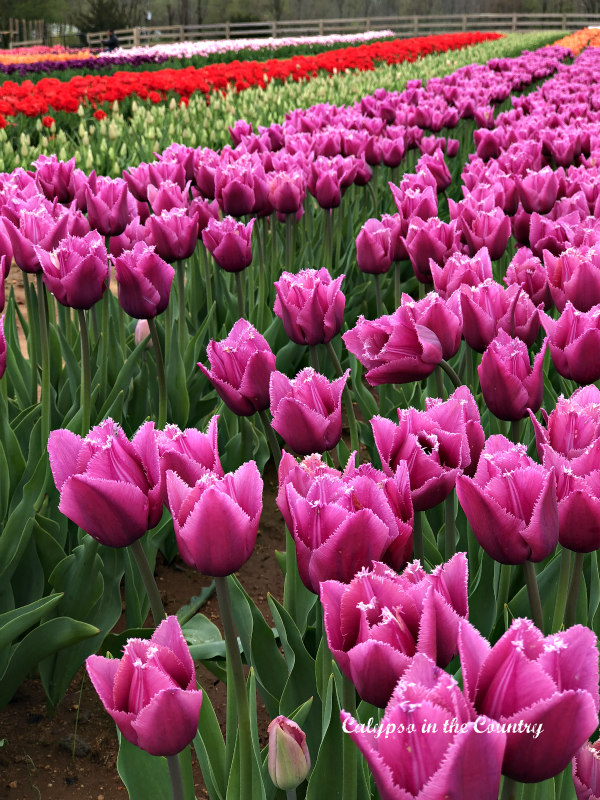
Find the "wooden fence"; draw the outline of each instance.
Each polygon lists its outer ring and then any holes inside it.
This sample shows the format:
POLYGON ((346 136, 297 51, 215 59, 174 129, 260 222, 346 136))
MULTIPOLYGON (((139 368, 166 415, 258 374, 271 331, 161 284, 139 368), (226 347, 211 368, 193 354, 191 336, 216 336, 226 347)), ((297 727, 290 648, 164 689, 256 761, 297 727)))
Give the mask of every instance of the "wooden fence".
MULTIPOLYGON (((312 20, 285 20, 244 23, 227 22, 212 24, 129 28, 115 31, 121 46, 128 47, 161 43, 213 39, 272 37, 343 34, 390 29, 399 37, 405 37, 465 31, 525 32, 539 30, 560 30, 568 32, 592 25, 600 26, 600 14, 593 15, 579 14, 517 14, 499 13, 495 14, 475 14, 424 16, 376 16, 357 18, 335 18, 312 20)), ((106 33, 91 33, 87 35, 89 46, 100 47, 106 33)))

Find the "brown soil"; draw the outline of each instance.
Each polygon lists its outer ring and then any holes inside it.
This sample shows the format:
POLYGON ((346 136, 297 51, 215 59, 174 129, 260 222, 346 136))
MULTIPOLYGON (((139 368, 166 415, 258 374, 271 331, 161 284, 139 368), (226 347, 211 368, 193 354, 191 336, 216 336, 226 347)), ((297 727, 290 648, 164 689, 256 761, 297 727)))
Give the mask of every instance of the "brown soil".
MULTIPOLYGON (((47 717, 44 691, 38 678, 32 677, 25 680, 10 704, 0 712, 0 740, 6 740, 0 750, 0 798, 10 800, 108 800, 128 797, 116 770, 117 742, 114 723, 105 711, 83 669, 75 679, 53 718, 47 717)), ((267 592, 282 600, 283 580, 273 552, 285 548, 283 521, 275 503, 277 476, 270 461, 265 471, 264 506, 256 546, 252 556, 237 574, 242 584, 265 616, 269 624, 273 624, 268 610, 267 592)), ((172 615, 211 581, 177 559, 169 566, 159 554, 156 571, 156 578, 167 613, 172 615)), ((199 663, 196 678, 209 696, 224 729, 226 687, 199 663)), ((201 610, 220 627, 217 603, 214 595, 201 610)), ((199 767, 192 752, 197 799, 206 797, 199 767)), ((259 725, 262 745, 266 742, 267 714, 259 707, 259 725)))

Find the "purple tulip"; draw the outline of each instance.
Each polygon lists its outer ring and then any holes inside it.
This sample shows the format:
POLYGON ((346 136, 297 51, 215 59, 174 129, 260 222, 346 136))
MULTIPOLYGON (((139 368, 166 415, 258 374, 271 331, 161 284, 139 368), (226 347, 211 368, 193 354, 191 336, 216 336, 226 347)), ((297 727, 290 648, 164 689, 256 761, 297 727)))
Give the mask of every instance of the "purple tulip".
POLYGON ((136 216, 128 224, 121 235, 110 237, 109 252, 115 258, 119 256, 125 251, 132 250, 138 242, 143 242, 150 243, 150 238, 148 229, 140 222, 140 218, 136 216))
POLYGON ((383 561, 396 569, 402 568, 407 562, 412 550, 413 513, 405 464, 399 465, 395 473, 389 477, 367 464, 354 468, 352 455, 343 474, 324 466, 316 454, 305 458, 300 465, 285 451, 279 470, 280 487, 277 502, 295 541, 300 576, 306 588, 318 595, 321 581, 332 580, 349 582, 361 568, 369 566, 372 561, 383 561), (338 557, 341 551, 345 558, 338 557))
POLYGON ((425 412, 411 408, 398 410, 399 425, 395 425, 391 420, 378 416, 372 418, 371 423, 376 447, 385 473, 392 476, 400 462, 404 460, 408 463, 412 499, 415 512, 432 508, 445 499, 453 489, 458 475, 471 465, 471 455, 477 455, 477 438, 471 425, 467 431, 467 416, 465 412, 468 390, 458 391, 446 401, 429 403, 425 412))
POLYGON ((430 575, 424 572, 418 560, 408 565, 400 575, 389 567, 376 561, 371 569, 363 568, 348 585, 333 581, 324 581, 320 588, 328 645, 342 672, 354 683, 361 698, 367 702, 382 708, 386 706, 399 679, 409 665, 416 652, 422 652, 440 666, 445 667, 457 652, 458 621, 468 615, 467 592, 467 562, 464 554, 460 553, 430 575))
POLYGON ((555 477, 553 472, 536 463, 526 455, 525 445, 513 445, 505 437, 496 435, 486 440, 474 478, 459 476, 456 482, 457 496, 475 536, 482 547, 494 560, 504 564, 522 564, 527 560, 538 562, 544 560, 555 548, 558 541, 558 515, 555 477))
POLYGON ((72 177, 75 165, 75 158, 65 161, 59 161, 56 154, 50 156, 40 155, 32 165, 36 167, 35 178, 38 186, 48 200, 57 200, 61 203, 69 203, 75 196, 72 177))
POLYGON ((199 227, 198 214, 189 215, 186 208, 175 207, 168 210, 164 210, 157 216, 151 215, 146 224, 147 233, 146 242, 155 246, 156 252, 161 259, 170 263, 179 260, 183 260, 190 257, 194 251, 198 240, 199 227))
POLYGON ((544 251, 544 261, 548 274, 548 280, 552 297, 557 308, 561 312, 569 300, 578 311, 585 312, 600 303, 600 246, 596 245, 591 247, 586 246, 570 248, 556 258, 548 251, 544 251))
POLYGON ((62 305, 77 309, 89 309, 100 300, 106 288, 109 276, 107 253, 103 237, 96 231, 92 231, 82 238, 69 235, 61 240, 56 249, 50 253, 39 247, 35 248, 43 273, 43 279, 46 286, 62 305))
POLYGON ((143 202, 147 200, 147 190, 151 182, 149 174, 149 165, 144 162, 135 167, 128 167, 127 170, 123 170, 122 176, 125 181, 130 192, 136 199, 143 202))
POLYGON ((361 314, 355 326, 342 335, 346 347, 368 371, 365 376, 368 382, 372 386, 390 383, 404 383, 420 380, 432 373, 443 357, 442 347, 438 338, 430 329, 416 323, 408 307, 401 306, 393 315, 385 315, 373 321, 367 321, 361 314))
POLYGON ((251 219, 247 225, 235 221, 232 217, 228 216, 219 221, 210 219, 206 227, 202 232, 202 239, 205 246, 220 267, 228 272, 240 272, 252 262, 251 235, 255 220, 251 219))
POLYGON ((531 366, 529 352, 526 344, 520 339, 510 337, 504 330, 500 330, 484 352, 478 370, 478 374, 484 401, 491 412, 500 419, 515 421, 527 416, 529 408, 534 414, 540 408, 543 396, 543 362, 548 339, 544 340, 540 352, 535 356, 533 366, 531 366))
POLYGON ((482 354, 499 332, 503 331, 524 341, 529 347, 535 342, 540 326, 539 313, 528 296, 516 284, 505 288, 492 280, 486 280, 482 284, 472 287, 463 285, 458 288, 458 295, 463 321, 463 334, 468 346, 482 354))
POLYGON ((159 463, 153 422, 144 423, 130 443, 120 427, 109 418, 94 428, 82 439, 64 428, 50 432, 48 448, 51 469, 60 497, 59 510, 100 543, 112 547, 126 547, 159 523, 162 513, 162 504, 160 496, 159 463))
POLYGON ((546 429, 542 428, 534 416, 530 415, 535 430, 536 444, 539 458, 543 460, 545 448, 549 447, 569 459, 576 458, 586 452, 600 437, 600 391, 594 384, 577 390, 567 399, 562 396, 558 399, 554 410, 548 415, 543 412, 547 423, 546 429))
POLYGON ((342 324, 346 298, 340 288, 344 275, 332 279, 326 268, 318 269, 305 269, 296 274, 283 272, 278 281, 274 283, 276 294, 274 312, 282 321, 285 331, 290 339, 297 344, 310 346, 331 341, 339 332, 342 324))
POLYGON ((221 163, 215 170, 215 197, 225 215, 238 217, 261 212, 266 203, 268 192, 268 184, 263 166, 256 156, 244 155, 229 163, 221 163))
POLYGON ((310 757, 306 741, 306 735, 296 723, 283 716, 278 716, 270 722, 267 730, 269 739, 268 748, 268 771, 274 785, 279 789, 288 792, 297 788, 306 778, 310 769, 310 757))
POLYGON ((119 235, 124 231, 130 219, 128 204, 128 190, 126 182, 122 179, 112 179, 105 177, 99 177, 94 192, 89 186, 86 190, 86 198, 88 218, 91 226, 104 236, 119 235))
POLYGON ((460 235, 458 231, 456 222, 444 223, 435 216, 425 221, 417 217, 411 219, 404 241, 405 246, 415 274, 418 280, 423 283, 432 283, 432 276, 429 264, 431 259, 441 267, 448 258, 460 249, 460 235))
POLYGON ((436 800, 443 798, 477 798, 481 800, 497 800, 506 736, 503 732, 487 729, 491 722, 484 714, 474 719, 470 708, 456 681, 423 654, 417 654, 395 688, 379 725, 371 727, 356 720, 345 711, 340 714, 344 732, 349 734, 364 756, 372 772, 382 800, 436 800))
POLYGON ((492 648, 476 629, 466 621, 460 622, 459 647, 465 693, 476 714, 487 715, 506 731, 506 743, 502 771, 508 778, 526 783, 546 780, 561 772, 596 728, 598 720, 598 654, 595 634, 587 628, 576 626, 546 637, 527 619, 515 619, 508 630, 492 648))
POLYGON ((277 171, 267 174, 267 182, 269 186, 268 201, 275 210, 282 214, 297 214, 302 207, 306 194, 306 178, 304 172, 298 169, 287 171, 277 171))
POLYGON ((484 247, 471 257, 459 252, 455 253, 449 257, 442 268, 431 259, 430 266, 435 291, 444 299, 448 299, 463 284, 469 286, 477 286, 489 279, 493 279, 492 265, 487 248, 484 247))
POLYGON ((200 362, 198 366, 210 381, 225 404, 235 413, 241 416, 249 416, 270 406, 269 387, 270 378, 275 369, 276 358, 264 337, 246 319, 240 319, 234 325, 226 339, 219 342, 211 340, 207 348, 210 371, 200 362))
POLYGON ((279 371, 273 371, 270 377, 270 408, 273 419, 272 426, 282 437, 288 446, 300 455, 331 450, 339 443, 342 433, 341 396, 349 374, 349 370, 341 377, 330 383, 325 376, 308 367, 304 369, 292 380, 279 371))
POLYGON ((174 756, 190 744, 197 732, 203 692, 197 689, 194 664, 177 618, 171 615, 163 620, 149 639, 129 639, 125 645, 122 659, 91 655, 86 660, 88 675, 106 710, 114 720, 121 733, 128 741, 154 756, 174 756))
POLYGON ((488 249, 491 260, 497 260, 504 254, 511 232, 510 218, 501 209, 497 207, 490 211, 474 210, 469 214, 465 213, 459 217, 458 223, 463 239, 467 245, 470 255, 475 255, 483 246, 488 249))
POLYGON ((572 773, 577 800, 600 800, 600 741, 593 742, 587 742, 578 750, 573 759, 572 766, 572 773))
POLYGON ((54 250, 58 245, 61 239, 66 235, 68 223, 68 216, 65 212, 57 218, 52 215, 46 206, 40 203, 35 210, 21 210, 16 218, 18 226, 10 218, 4 217, 4 226, 10 240, 13 256, 17 266, 25 272, 34 273, 42 271, 36 247, 48 251, 54 250))
POLYGON ((431 155, 422 155, 417 162, 416 171, 426 170, 432 175, 436 183, 437 191, 442 192, 446 190, 452 183, 452 176, 445 162, 444 155, 439 148, 431 155))
POLYGON ((414 301, 410 295, 402 294, 402 306, 408 309, 413 317, 416 325, 424 326, 435 334, 441 345, 443 358, 447 360, 453 357, 458 351, 460 347, 462 334, 462 318, 447 302, 434 292, 430 292, 425 297, 418 301, 414 301))
POLYGON ((169 211, 175 208, 180 208, 187 209, 190 201, 189 194, 189 183, 182 190, 178 184, 168 180, 162 183, 157 187, 150 184, 147 191, 148 202, 150 205, 154 214, 159 215, 164 211, 169 211))
POLYGON ((151 319, 164 311, 169 303, 170 291, 175 272, 173 268, 159 257, 145 242, 137 242, 131 250, 125 251, 114 260, 119 303, 129 316, 139 319, 151 319))
POLYGON ((394 251, 391 228, 384 225, 379 219, 368 219, 362 227, 356 239, 357 261, 358 268, 363 272, 373 274, 382 274, 389 270, 393 261, 394 251))
POLYGON ((559 190, 559 180, 557 174, 549 167, 545 167, 538 172, 529 170, 523 179, 516 175, 516 180, 522 205, 527 213, 547 214, 551 210, 557 198, 559 190))
POLYGON ((544 309, 549 310, 553 303, 548 280, 548 275, 540 260, 526 247, 520 247, 507 268, 504 281, 508 286, 515 284, 521 287, 531 299, 534 306, 538 307, 542 304, 544 309))
POLYGON ((549 347, 553 363, 559 374, 580 384, 590 384, 600 379, 600 305, 594 306, 587 312, 578 312, 568 300, 558 321, 543 313, 541 315, 542 324, 548 336, 549 347))
POLYGON ((262 507, 262 496, 263 482, 254 460, 245 463, 235 472, 222 476, 206 471, 191 487, 174 471, 166 471, 166 482, 169 508, 172 515, 178 548, 184 561, 204 574, 215 577, 223 577, 235 572, 250 558, 255 544, 262 507))

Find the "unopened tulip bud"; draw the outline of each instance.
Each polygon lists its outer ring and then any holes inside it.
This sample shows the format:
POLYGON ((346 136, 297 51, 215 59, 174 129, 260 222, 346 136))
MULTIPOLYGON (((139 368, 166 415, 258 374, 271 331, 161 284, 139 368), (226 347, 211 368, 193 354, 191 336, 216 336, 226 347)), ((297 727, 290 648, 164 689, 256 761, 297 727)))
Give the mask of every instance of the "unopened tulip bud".
POLYGON ((280 789, 286 791, 297 788, 305 780, 310 768, 310 758, 306 742, 306 736, 300 727, 293 721, 283 716, 278 716, 268 726, 269 741, 268 764, 269 775, 275 786, 280 789))

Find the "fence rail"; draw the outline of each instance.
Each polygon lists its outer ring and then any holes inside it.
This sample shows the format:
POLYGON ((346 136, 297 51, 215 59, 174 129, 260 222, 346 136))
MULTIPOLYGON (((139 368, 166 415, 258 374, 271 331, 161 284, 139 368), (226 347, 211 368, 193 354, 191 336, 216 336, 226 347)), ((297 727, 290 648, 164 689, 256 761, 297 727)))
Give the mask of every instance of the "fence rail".
MULTIPOLYGON (((474 14, 396 16, 383 16, 290 20, 274 20, 240 23, 231 22, 119 29, 115 31, 122 48, 161 43, 214 39, 249 38, 340 34, 389 29, 397 36, 404 37, 473 30, 507 32, 523 32, 537 30, 551 30, 574 31, 589 25, 600 26, 600 14, 558 13, 536 14, 486 13, 474 14)), ((53 37, 46 36, 43 22, 10 19, 8 30, 0 33, 7 35, 9 48, 49 43, 53 37)), ((87 33, 88 46, 101 48, 106 33, 87 33)))
MULTIPOLYGON (((191 40, 267 37, 280 38, 284 36, 340 34, 389 29, 399 36, 404 37, 473 30, 507 32, 522 32, 538 30, 551 30, 574 31, 589 25, 600 25, 600 14, 590 15, 573 13, 521 14, 499 13, 495 14, 474 14, 398 16, 377 16, 354 18, 334 18, 306 20, 277 20, 247 23, 226 22, 213 24, 130 28, 115 31, 121 46, 126 47, 191 40)), ((101 47, 105 33, 91 33, 86 36, 91 47, 101 47)))

